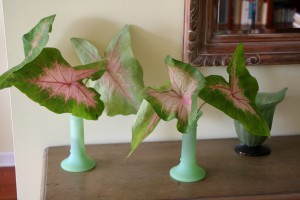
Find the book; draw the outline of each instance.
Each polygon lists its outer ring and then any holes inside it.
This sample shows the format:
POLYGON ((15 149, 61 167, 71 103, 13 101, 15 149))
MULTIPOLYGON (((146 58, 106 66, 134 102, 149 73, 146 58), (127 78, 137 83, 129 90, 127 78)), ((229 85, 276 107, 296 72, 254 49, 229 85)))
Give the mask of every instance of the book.
POLYGON ((228 11, 228 0, 221 0, 219 6, 219 14, 218 23, 222 24, 226 24, 227 23, 228 15, 229 14, 228 11))
POLYGON ((241 14, 241 18, 240 22, 241 20, 241 25, 248 25, 249 13, 249 1, 247 0, 243 0, 242 3, 241 9, 242 7, 241 14))
POLYGON ((248 21, 248 25, 253 25, 255 24, 256 12, 256 0, 249 0, 249 8, 248 21))
POLYGON ((260 0, 256 0, 256 9, 255 14, 256 12, 255 17, 255 24, 260 25, 261 23, 261 9, 260 9, 262 5, 261 3, 263 2, 260 0))
POLYGON ((242 7, 241 9, 242 4, 242 0, 234 0, 233 3, 233 15, 234 15, 233 19, 233 23, 236 25, 242 24, 241 23, 241 13, 242 7))
POLYGON ((268 5, 266 1, 264 1, 262 5, 262 11, 261 16, 262 14, 261 18, 262 17, 261 21, 261 25, 266 25, 267 23, 267 19, 268 5))

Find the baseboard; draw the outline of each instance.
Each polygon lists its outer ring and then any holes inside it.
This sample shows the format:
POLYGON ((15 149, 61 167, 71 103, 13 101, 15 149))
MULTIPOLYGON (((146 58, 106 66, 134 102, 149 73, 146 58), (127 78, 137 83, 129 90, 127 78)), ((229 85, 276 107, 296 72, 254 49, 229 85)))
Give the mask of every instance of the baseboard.
POLYGON ((12 152, 3 152, 1 153, 0 151, 0 167, 16 166, 15 165, 14 153, 12 152))

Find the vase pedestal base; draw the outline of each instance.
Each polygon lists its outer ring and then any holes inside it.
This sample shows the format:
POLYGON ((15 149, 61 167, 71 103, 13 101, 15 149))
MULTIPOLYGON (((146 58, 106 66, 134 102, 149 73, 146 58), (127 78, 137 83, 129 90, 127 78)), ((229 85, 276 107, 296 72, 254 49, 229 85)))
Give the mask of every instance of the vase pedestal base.
POLYGON ((96 165, 96 161, 91 158, 87 156, 71 156, 70 154, 70 156, 62 161, 61 164, 62 169, 66 170, 64 171, 75 172, 82 172, 87 171, 93 169, 96 165))
POLYGON ((270 154, 271 151, 269 147, 265 145, 261 145, 250 147, 244 144, 237 144, 234 149, 238 154, 248 156, 264 156, 270 154))
POLYGON ((205 178, 206 173, 204 169, 200 167, 196 164, 189 166, 187 166, 179 164, 179 165, 172 167, 169 173, 172 178, 178 181, 185 182, 194 182, 199 181, 205 178))

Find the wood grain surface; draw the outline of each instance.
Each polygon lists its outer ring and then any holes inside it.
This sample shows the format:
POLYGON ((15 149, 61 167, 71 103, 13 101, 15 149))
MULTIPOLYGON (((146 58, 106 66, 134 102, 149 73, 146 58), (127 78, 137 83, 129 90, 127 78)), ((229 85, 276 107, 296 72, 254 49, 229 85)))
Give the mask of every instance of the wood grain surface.
POLYGON ((207 176, 203 181, 192 183, 184 183, 173 180, 169 175, 169 169, 179 162, 181 142, 165 142, 143 143, 133 155, 126 161, 126 157, 130 149, 130 144, 111 144, 87 145, 87 153, 96 160, 97 164, 96 168, 90 171, 81 173, 72 173, 64 171, 60 168, 60 162, 68 155, 69 147, 49 147, 45 153, 45 173, 41 198, 48 200, 87 200, 104 199, 147 200, 157 199, 161 200, 212 199, 224 200, 245 199, 268 199, 273 200, 282 199, 286 200, 293 199, 300 199, 300 135, 297 136, 273 137, 266 142, 271 149, 271 154, 264 157, 247 157, 236 154, 232 148, 238 143, 238 139, 199 140, 197 146, 197 155, 198 163, 207 171, 207 176))

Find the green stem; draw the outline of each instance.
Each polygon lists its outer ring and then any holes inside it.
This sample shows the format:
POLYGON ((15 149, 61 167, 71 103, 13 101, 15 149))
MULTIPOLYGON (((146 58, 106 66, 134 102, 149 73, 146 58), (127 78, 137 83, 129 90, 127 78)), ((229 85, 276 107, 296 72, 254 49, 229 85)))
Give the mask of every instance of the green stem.
POLYGON ((198 114, 200 112, 202 108, 207 102, 203 102, 199 107, 197 111, 198 114))
POLYGON ((88 84, 89 79, 85 79, 84 78, 83 83, 86 87, 87 82, 88 84))

